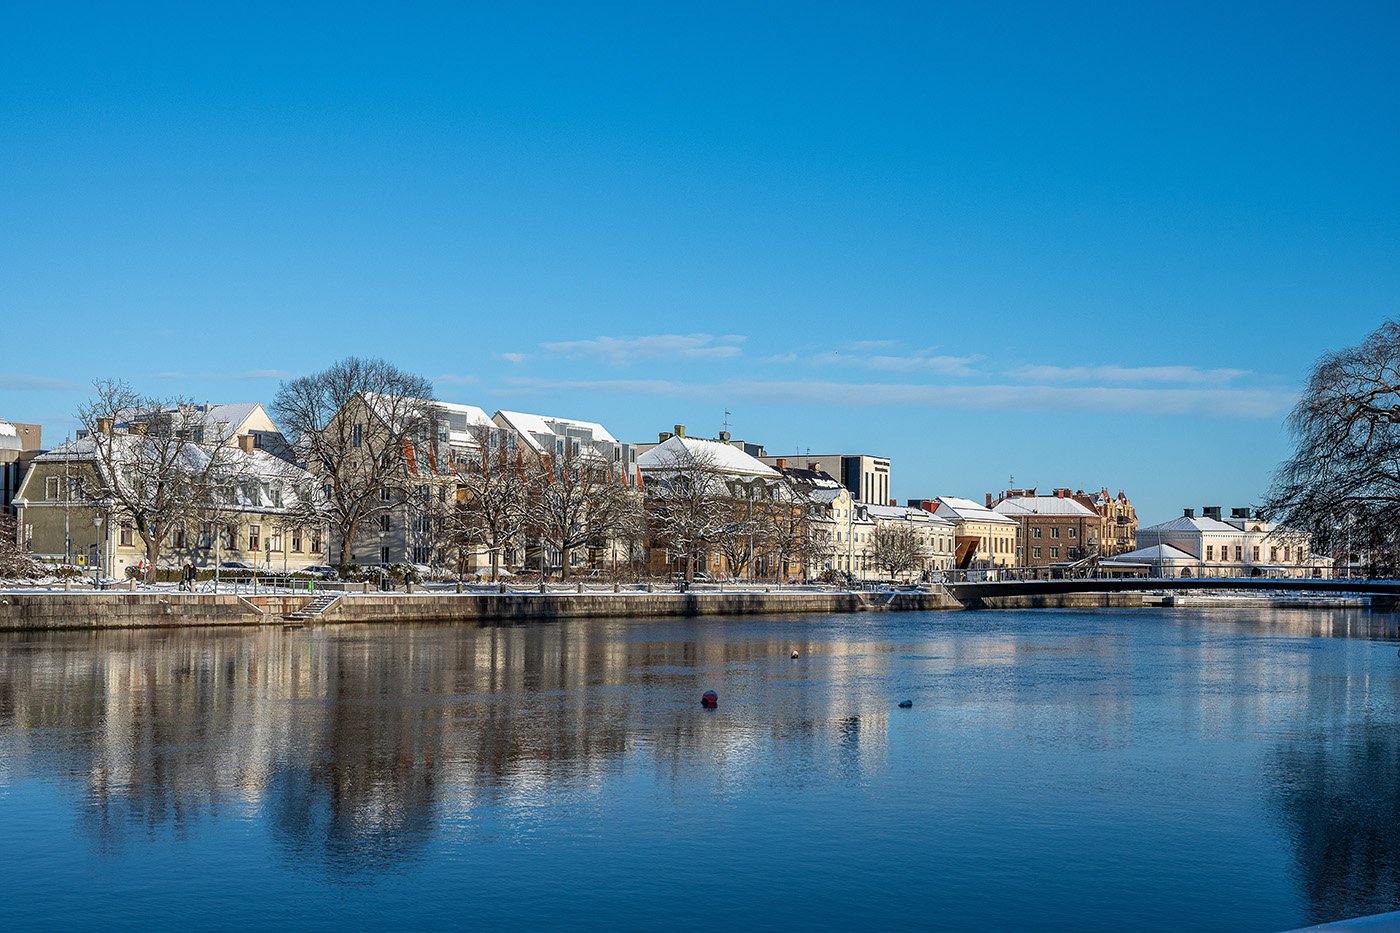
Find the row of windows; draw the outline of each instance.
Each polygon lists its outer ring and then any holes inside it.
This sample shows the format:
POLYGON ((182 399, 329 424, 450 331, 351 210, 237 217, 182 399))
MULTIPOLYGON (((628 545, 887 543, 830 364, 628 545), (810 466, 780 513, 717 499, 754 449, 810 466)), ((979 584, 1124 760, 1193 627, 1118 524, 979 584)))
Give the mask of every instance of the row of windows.
MULTIPOLYGON (((247 551, 256 552, 266 549, 279 553, 283 552, 283 528, 271 527, 264 542, 261 525, 251 523, 247 528, 247 551)), ((309 540, 309 553, 321 552, 321 532, 313 529, 308 536, 300 529, 293 529, 288 533, 291 553, 302 553, 304 544, 309 540)), ((218 532, 218 543, 220 548, 227 550, 240 550, 240 537, 237 525, 219 525, 218 532)), ((195 536, 194 548, 208 551, 214 547, 214 526, 207 523, 199 526, 195 536)), ((132 523, 122 523, 118 529, 118 542, 120 546, 131 547, 135 545, 136 537, 132 523)), ((179 527, 171 531, 169 542, 174 549, 181 550, 189 546, 189 537, 185 528, 179 527)))
MULTIPOLYGON (((1058 526, 1050 526, 1050 538, 1057 539, 1061 537, 1061 528, 1058 526)), ((1030 528, 1032 539, 1040 539, 1042 536, 1042 528, 1038 526, 1030 528)), ((1070 539, 1077 539, 1078 535, 1078 531, 1077 527, 1068 527, 1066 536, 1070 539)))
MULTIPOLYGON (((1272 545, 1269 550, 1269 561, 1275 562, 1280 560, 1280 553, 1283 562, 1287 563, 1293 560, 1295 553, 1293 546, 1285 546, 1281 548, 1272 545)), ((1222 544, 1219 548, 1219 560, 1224 561, 1230 560, 1230 546, 1222 544)), ((1214 545, 1206 545, 1205 552, 1205 561, 1215 561, 1216 548, 1214 545)), ((1242 545, 1234 545, 1234 561, 1242 561, 1244 550, 1242 545)), ((1251 551, 1251 560, 1257 563, 1260 559, 1261 546, 1252 546, 1251 551)), ((1305 559, 1305 550, 1299 546, 1296 551, 1297 560, 1301 561, 1305 559)))

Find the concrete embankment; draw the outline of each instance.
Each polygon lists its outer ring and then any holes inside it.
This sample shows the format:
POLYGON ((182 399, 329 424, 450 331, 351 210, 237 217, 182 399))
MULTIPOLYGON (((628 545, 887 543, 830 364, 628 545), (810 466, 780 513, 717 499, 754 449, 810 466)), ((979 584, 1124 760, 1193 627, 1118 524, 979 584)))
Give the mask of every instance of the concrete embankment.
POLYGON ((968 600, 964 608, 971 609, 1080 609, 1105 608, 1144 608, 1147 604, 1142 593, 1131 592, 1119 593, 1068 593, 988 597, 968 600))
MULTIPOLYGON (((641 618, 761 614, 962 609, 962 605, 940 590, 923 593, 862 593, 793 591, 735 593, 719 592, 665 593, 344 594, 322 613, 307 621, 315 624, 421 622, 524 622, 593 617, 641 618)), ((0 630, 83 629, 286 624, 288 616, 312 602, 308 596, 253 596, 135 592, 112 593, 12 592, 0 595, 0 630)))

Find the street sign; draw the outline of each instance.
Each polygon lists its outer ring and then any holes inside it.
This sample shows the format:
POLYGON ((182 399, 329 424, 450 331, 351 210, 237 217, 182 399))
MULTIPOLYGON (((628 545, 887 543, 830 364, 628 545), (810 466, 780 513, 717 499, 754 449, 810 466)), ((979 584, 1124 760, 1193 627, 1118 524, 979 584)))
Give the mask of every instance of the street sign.
POLYGON ((86 566, 86 556, 81 554, 76 556, 76 562, 78 566, 86 566))

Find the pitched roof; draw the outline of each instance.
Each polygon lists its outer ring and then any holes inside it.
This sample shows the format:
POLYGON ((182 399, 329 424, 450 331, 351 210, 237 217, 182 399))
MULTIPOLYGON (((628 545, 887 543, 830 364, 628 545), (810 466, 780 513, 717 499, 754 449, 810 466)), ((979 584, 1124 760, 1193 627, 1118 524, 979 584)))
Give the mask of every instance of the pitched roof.
POLYGON ((1158 532, 1214 532, 1239 533, 1240 529, 1218 520, 1204 517, 1189 517, 1183 515, 1169 521, 1139 529, 1138 534, 1158 532))
POLYGON ((1188 553, 1169 545, 1158 544, 1117 555, 1102 562, 1153 562, 1162 560, 1196 562, 1197 558, 1188 553))
POLYGON ((953 523, 947 519, 919 508, 900 506, 876 505, 870 504, 861 506, 874 520, 906 520, 919 521, 942 526, 951 526, 953 523))
POLYGON ((511 411, 501 410, 497 414, 506 419, 513 428, 524 437, 527 444, 537 451, 543 450, 543 446, 538 442, 536 435, 564 436, 569 429, 591 432, 594 441, 617 443, 616 439, 600 423, 511 411))
POLYGON ((1004 499, 993 507, 993 511, 1006 516, 1025 515, 1045 515, 1097 517, 1097 513, 1080 502, 1070 497, 1044 496, 1018 496, 1004 499))
POLYGON ((971 500, 958 497, 940 496, 933 500, 938 503, 935 513, 941 517, 958 521, 973 521, 997 524, 1016 524, 1015 520, 1007 517, 971 500))
POLYGON ((663 471, 676 468, 687 456, 708 461, 719 472, 732 475, 752 476, 776 479, 780 477, 778 471, 741 450, 723 442, 675 435, 647 451, 637 458, 637 467, 642 470, 663 471))

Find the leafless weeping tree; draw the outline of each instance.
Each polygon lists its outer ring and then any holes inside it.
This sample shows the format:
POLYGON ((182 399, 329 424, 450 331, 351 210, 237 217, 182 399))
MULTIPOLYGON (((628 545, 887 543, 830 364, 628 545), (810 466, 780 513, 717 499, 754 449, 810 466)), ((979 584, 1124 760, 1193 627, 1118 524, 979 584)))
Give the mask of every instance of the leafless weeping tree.
POLYGON ((95 395, 77 410, 87 436, 77 443, 78 452, 92 455, 97 472, 81 474, 80 493, 116 523, 129 523, 141 539, 148 563, 147 580, 154 580, 161 553, 172 530, 198 524, 218 508, 218 492, 244 483, 242 452, 218 434, 225 426, 209 423, 204 409, 186 398, 159 399, 140 395, 119 379, 95 382, 95 395))
POLYGON ((1296 447, 1293 455, 1280 466, 1265 505, 1265 514, 1284 525, 1312 533, 1316 544, 1324 546, 1352 536, 1378 553, 1396 553, 1395 529, 1400 528, 1400 321, 1388 321, 1368 336, 1362 344, 1324 355, 1316 364, 1308 384, 1289 420, 1296 447))
POLYGON ((654 546, 663 547, 683 561, 686 582, 693 582, 695 571, 703 569, 705 556, 725 537, 726 515, 721 503, 728 493, 724 475, 713 452, 699 443, 678 443, 656 455, 654 464, 648 469, 646 493, 649 524, 654 546))
POLYGON ((333 537, 339 542, 338 566, 347 567, 352 563, 356 538, 404 503, 417 486, 412 477, 439 469, 433 451, 436 435, 432 385, 427 379, 404 371, 383 360, 349 357, 318 373, 282 383, 272 403, 274 415, 308 469, 317 474, 322 484, 321 504, 333 537))
MULTIPOLYGON (((639 504, 637 498, 625 484, 622 474, 610 464, 568 444, 560 455, 544 457, 533 478, 527 506, 528 533, 560 558, 562 578, 567 579, 571 571, 575 549, 585 545, 595 549, 606 548, 616 533, 627 525, 639 504)), ((540 554, 542 571, 545 556, 540 554)))
POLYGON ((923 540, 915 527, 906 522, 878 522, 872 533, 868 552, 872 562, 887 574, 892 581, 921 569, 929 556, 923 540))
POLYGON ((488 550, 490 562, 490 578, 493 582, 499 579, 502 555, 516 550, 524 541, 530 517, 531 492, 535 482, 534 472, 519 450, 492 443, 492 428, 483 425, 473 428, 472 432, 479 454, 456 465, 457 481, 463 496, 454 516, 454 531, 461 565, 470 551, 481 549, 488 550))

